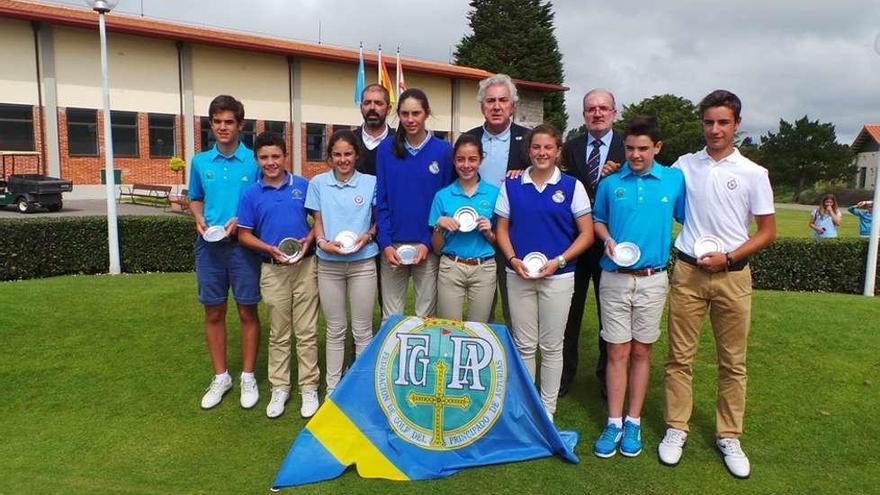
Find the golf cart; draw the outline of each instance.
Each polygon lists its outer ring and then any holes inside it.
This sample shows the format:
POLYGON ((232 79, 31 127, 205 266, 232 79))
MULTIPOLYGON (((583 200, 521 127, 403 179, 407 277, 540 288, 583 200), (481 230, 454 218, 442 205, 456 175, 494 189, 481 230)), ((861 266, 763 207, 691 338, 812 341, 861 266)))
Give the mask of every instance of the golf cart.
POLYGON ((40 155, 30 152, 16 152, 0 151, 0 159, 2 159, 2 173, 0 173, 0 207, 14 204, 20 213, 29 213, 38 208, 45 208, 53 212, 61 210, 63 205, 62 198, 62 193, 72 191, 73 185, 71 181, 38 174, 15 174, 15 156, 40 155), (6 172, 7 158, 10 158, 11 172, 8 176, 6 172))

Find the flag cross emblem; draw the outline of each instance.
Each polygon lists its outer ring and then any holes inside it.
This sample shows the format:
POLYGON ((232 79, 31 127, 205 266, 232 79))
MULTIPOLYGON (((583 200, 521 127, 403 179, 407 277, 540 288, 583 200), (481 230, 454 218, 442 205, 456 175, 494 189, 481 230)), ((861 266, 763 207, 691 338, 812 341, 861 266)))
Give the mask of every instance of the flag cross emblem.
POLYGON ((436 374, 435 387, 435 391, 433 395, 419 394, 411 390, 408 394, 408 401, 410 405, 415 406, 420 404, 425 405, 431 405, 433 408, 433 438, 430 444, 434 447, 444 447, 443 438, 443 411, 445 407, 453 406, 461 408, 467 408, 470 404, 470 398, 466 396, 452 397, 446 396, 444 392, 444 385, 447 371, 447 367, 443 361, 438 361, 435 365, 436 374))

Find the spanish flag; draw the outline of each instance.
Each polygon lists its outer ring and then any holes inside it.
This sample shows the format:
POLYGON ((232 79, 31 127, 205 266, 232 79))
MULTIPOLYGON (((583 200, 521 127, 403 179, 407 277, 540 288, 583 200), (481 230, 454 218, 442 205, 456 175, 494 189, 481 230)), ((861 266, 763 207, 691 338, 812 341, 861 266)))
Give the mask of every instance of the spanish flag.
POLYGON ((580 462, 573 451, 578 439, 576 432, 558 432, 550 420, 505 327, 482 323, 398 316, 390 318, 293 443, 273 483, 274 489, 324 481, 338 477, 350 466, 354 466, 361 477, 397 480, 420 480, 446 477, 464 468, 556 456, 572 463, 580 462))
POLYGON ((381 44, 378 49, 378 83, 387 90, 390 98, 390 102, 393 106, 398 98, 394 90, 393 84, 382 57, 381 44))

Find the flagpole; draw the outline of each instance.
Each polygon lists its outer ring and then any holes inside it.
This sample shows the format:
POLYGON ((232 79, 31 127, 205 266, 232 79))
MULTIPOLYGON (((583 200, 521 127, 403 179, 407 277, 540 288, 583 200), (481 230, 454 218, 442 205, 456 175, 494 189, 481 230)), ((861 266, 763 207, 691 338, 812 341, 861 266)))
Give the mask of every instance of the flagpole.
POLYGON ((378 46, 378 53, 377 76, 377 81, 381 86, 382 82, 382 48, 380 43, 378 46))
POLYGON ((400 47, 398 44, 396 55, 396 80, 395 89, 397 97, 399 98, 401 93, 400 84, 400 78, 401 80, 400 73, 401 69, 400 60, 400 47))

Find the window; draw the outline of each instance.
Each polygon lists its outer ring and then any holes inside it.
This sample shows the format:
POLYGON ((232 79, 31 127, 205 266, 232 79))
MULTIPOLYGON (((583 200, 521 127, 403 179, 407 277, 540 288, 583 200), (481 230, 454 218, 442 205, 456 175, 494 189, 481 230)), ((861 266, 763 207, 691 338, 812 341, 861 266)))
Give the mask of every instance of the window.
POLYGON ((448 141, 449 132, 447 131, 433 131, 434 136, 442 140, 448 141))
POLYGON ((351 130, 353 126, 347 125, 334 124, 332 127, 333 134, 334 133, 341 130, 351 130))
POLYGON ((123 157, 137 157, 139 154, 138 139, 138 114, 135 112, 111 111, 111 127, 113 148, 114 156, 123 157))
POLYGON ((264 121, 264 128, 265 132, 269 132, 280 135, 283 138, 285 138, 285 122, 279 121, 264 121))
POLYGON ((176 148, 175 137, 175 126, 176 116, 167 114, 149 114, 148 117, 150 156, 154 158, 169 158, 174 156, 176 148))
POLYGON ((68 142, 68 152, 70 156, 98 156, 97 135, 97 111, 92 109, 67 108, 66 111, 68 142))
POLYGON ((243 126, 239 136, 240 141, 244 143, 248 148, 253 149, 254 142, 256 131, 256 121, 246 119, 243 126))
POLYGON ((200 131, 201 151, 206 151, 212 148, 215 144, 216 140, 212 131, 209 117, 200 117, 200 131))
MULTIPOLYGON (((214 145, 216 140, 211 129, 210 117, 200 117, 201 151, 205 151, 211 149, 214 145)), ((239 135, 240 141, 244 143, 248 148, 253 149, 254 138, 255 136, 256 121, 245 119, 243 128, 239 135)))
POLYGON ((33 116, 33 111, 32 106, 26 105, 4 104, 0 104, 0 150, 17 151, 35 151, 33 116))
POLYGON ((326 158, 325 150, 326 146, 326 126, 322 124, 306 123, 306 142, 307 146, 306 153, 306 157, 308 161, 324 161, 326 158))

